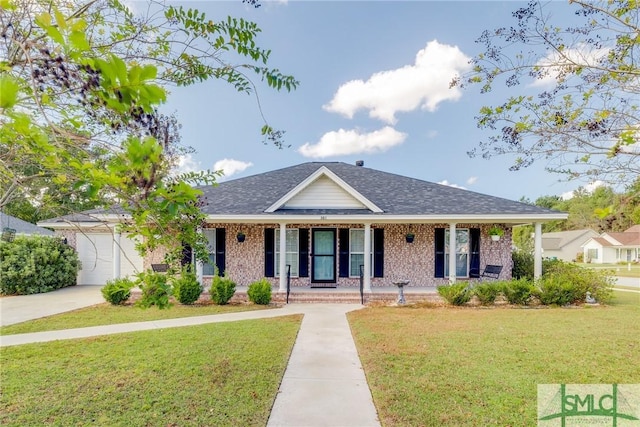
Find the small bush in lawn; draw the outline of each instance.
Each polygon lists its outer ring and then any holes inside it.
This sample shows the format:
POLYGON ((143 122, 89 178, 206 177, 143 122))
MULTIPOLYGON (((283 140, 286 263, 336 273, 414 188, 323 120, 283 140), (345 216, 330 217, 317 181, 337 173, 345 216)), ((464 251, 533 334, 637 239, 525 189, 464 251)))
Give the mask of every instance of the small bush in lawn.
POLYGON ((460 306, 470 301, 473 295, 472 291, 468 287, 467 283, 462 282, 454 284, 438 286, 437 290, 440 296, 445 299, 448 303, 453 305, 460 306))
POLYGON ((106 301, 113 305, 121 305, 129 299, 131 294, 131 290, 135 285, 133 281, 127 278, 116 278, 118 279, 109 280, 101 290, 103 296, 106 301))
POLYGON ((271 300, 271 285, 266 278, 260 280, 252 283, 248 286, 247 294, 250 301, 256 304, 264 305, 268 305, 271 300))
POLYGON ((527 305, 531 302, 532 297, 537 296, 537 289, 533 283, 526 279, 517 279, 505 283, 503 290, 505 297, 510 304, 527 305))
POLYGON ((211 298, 215 304, 220 305, 226 305, 235 293, 236 288, 236 284, 231 279, 226 276, 222 277, 215 275, 212 280, 212 285, 210 291, 211 298))
MULTIPOLYGON (((543 293, 546 288, 551 295, 559 293, 559 289, 565 288, 565 293, 571 293, 572 297, 570 303, 575 303, 584 302, 588 291, 599 302, 604 303, 608 302, 612 297, 613 276, 607 271, 584 268, 577 265, 560 261, 556 261, 545 270, 542 278, 540 284, 543 293)), ((549 294, 547 297, 552 298, 549 294)))
POLYGON ((485 282, 478 285, 473 289, 473 293, 478 299, 482 305, 489 305, 494 304, 497 297, 502 291, 502 282, 485 282))
POLYGON ((202 285, 198 282, 197 277, 193 269, 189 267, 185 267, 182 271, 180 278, 176 279, 173 284, 173 293, 175 297, 181 304, 190 305, 197 301, 203 290, 202 285))
POLYGON ((171 287, 167 281, 167 276, 164 274, 151 271, 145 271, 138 275, 139 280, 138 285, 142 292, 141 299, 136 302, 136 305, 143 308, 148 308, 154 305, 161 309, 169 308, 171 305, 168 298, 171 296, 171 287))

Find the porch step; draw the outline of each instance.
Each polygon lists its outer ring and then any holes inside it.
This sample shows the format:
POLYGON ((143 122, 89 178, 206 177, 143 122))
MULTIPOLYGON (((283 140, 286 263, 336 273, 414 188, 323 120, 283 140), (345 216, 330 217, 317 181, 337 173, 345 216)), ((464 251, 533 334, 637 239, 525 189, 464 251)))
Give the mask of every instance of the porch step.
MULTIPOLYGON (((356 290, 352 291, 342 289, 339 291, 333 290, 305 289, 303 290, 291 290, 289 297, 289 303, 338 303, 361 304, 360 292, 356 290)), ((364 298, 364 303, 392 303, 397 302, 398 296, 398 292, 377 291, 370 293, 365 293, 364 298)), ((443 299, 435 292, 421 292, 413 293, 405 292, 404 296, 407 303, 428 302, 441 303, 443 299)), ((235 303, 244 303, 249 302, 245 288, 236 291, 230 302, 235 303)), ((275 291, 272 294, 272 303, 281 304, 286 303, 286 293, 282 293, 275 291)), ((205 291, 200 296, 199 301, 207 302, 211 300, 209 292, 205 291)), ((132 302, 141 297, 139 289, 133 289, 131 295, 132 302)))

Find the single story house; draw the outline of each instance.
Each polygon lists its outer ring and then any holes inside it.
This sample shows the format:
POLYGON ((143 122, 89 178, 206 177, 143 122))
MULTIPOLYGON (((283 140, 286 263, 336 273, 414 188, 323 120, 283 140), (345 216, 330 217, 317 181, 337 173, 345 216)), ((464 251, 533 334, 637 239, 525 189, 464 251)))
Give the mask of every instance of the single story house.
POLYGON ((597 237, 590 238, 583 246, 584 258, 585 262, 600 263, 636 262, 640 261, 640 225, 635 225, 622 232, 606 232, 597 237))
POLYGON ((600 236, 596 231, 589 229, 584 229, 580 230, 571 230, 567 231, 542 233, 542 243, 543 257, 562 260, 568 262, 575 262, 578 254, 583 253, 583 245, 591 238, 600 236))
POLYGON ((54 232, 10 215, 0 212, 0 228, 3 232, 3 236, 16 235, 37 235, 54 236, 54 232))
MULTIPOLYGON (((519 224, 535 224, 536 276, 541 275, 541 224, 546 221, 566 219, 568 214, 527 204, 367 168, 360 161, 354 165, 338 162, 309 162, 277 170, 223 182, 216 186, 202 187, 207 225, 203 230, 210 243, 210 262, 197 265, 197 273, 204 283, 209 283, 216 268, 225 272, 239 285, 246 285, 265 276, 281 291, 286 290, 288 270, 292 287, 358 287, 362 273, 365 293, 377 286, 388 286, 398 280, 409 280, 409 286, 431 286, 478 277, 487 265, 503 265, 500 279, 511 278, 511 228, 519 224), (487 230, 497 225, 504 233, 499 241, 491 239, 487 230)), ((132 253, 130 239, 115 232, 115 225, 127 219, 121 212, 89 211, 80 215, 50 219, 39 224, 64 233, 80 254, 83 264, 78 283, 103 283, 107 280, 131 272, 124 267, 124 256, 136 269, 147 268, 153 263, 162 262, 160 253, 141 259, 132 253), (100 261, 112 263, 110 269, 100 261)))

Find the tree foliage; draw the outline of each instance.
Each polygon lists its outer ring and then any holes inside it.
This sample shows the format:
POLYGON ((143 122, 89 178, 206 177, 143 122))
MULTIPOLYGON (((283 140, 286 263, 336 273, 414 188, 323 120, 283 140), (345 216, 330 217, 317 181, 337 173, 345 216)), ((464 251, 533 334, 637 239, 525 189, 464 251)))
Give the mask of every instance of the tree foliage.
POLYGON ((636 0, 614 0, 606 2, 587 0, 575 0, 563 5, 533 1, 514 12, 515 24, 483 32, 477 41, 484 51, 472 59, 473 71, 453 81, 452 85, 466 86, 480 85, 482 93, 490 92, 498 83, 504 83, 512 95, 502 104, 483 107, 476 118, 480 128, 489 130, 492 134, 468 154, 488 158, 498 155, 513 155, 515 160, 511 166, 512 171, 527 167, 537 161, 544 161, 549 171, 562 174, 566 179, 603 180, 613 183, 634 181, 640 175, 640 37, 640 8, 636 0), (556 20, 550 11, 560 7, 575 9, 575 20, 556 20), (532 95, 532 88, 541 92, 532 95))
MULTIPOLYGON (((180 145, 179 126, 174 117, 161 114, 158 109, 167 98, 169 85, 188 85, 213 78, 227 82, 243 93, 256 93, 252 78, 264 80, 270 88, 292 90, 299 84, 294 78, 268 66, 270 52, 255 43, 260 31, 255 23, 231 17, 215 22, 197 10, 174 6, 158 1, 148 2, 146 14, 133 14, 120 0, 0 0, 0 209, 13 203, 40 206, 49 201, 48 212, 64 206, 63 200, 70 201, 67 213, 90 206, 119 207, 108 211, 132 218, 122 224, 122 230, 143 236, 141 250, 163 246, 177 249, 169 256, 179 260, 182 243, 190 244, 198 256, 206 258, 206 239, 197 231, 202 222, 200 191, 192 187, 196 184, 214 184, 216 176, 213 172, 178 174, 174 171, 179 155, 190 149, 180 145)), ((273 129, 265 122, 261 130, 266 140, 280 147, 282 132, 273 129)))

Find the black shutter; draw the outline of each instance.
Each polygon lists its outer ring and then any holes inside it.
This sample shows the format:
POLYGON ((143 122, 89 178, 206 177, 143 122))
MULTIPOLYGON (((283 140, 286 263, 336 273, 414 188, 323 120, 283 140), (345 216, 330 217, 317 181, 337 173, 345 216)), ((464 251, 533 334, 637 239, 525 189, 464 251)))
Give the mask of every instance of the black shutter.
POLYGON ((192 258, 193 254, 192 247, 187 243, 183 242, 182 245, 182 249, 181 266, 183 267, 190 266, 192 263, 192 258))
POLYGON ((309 277, 309 229, 301 228, 299 231, 299 277, 309 277))
POLYGON ((275 277, 274 271, 275 253, 274 255, 275 235, 275 230, 271 228, 264 228, 264 242, 265 246, 264 250, 265 254, 265 266, 264 264, 265 277, 275 277))
POLYGON ((445 268, 445 228, 435 228, 435 257, 434 261, 435 263, 434 268, 435 272, 434 277, 439 278, 444 278, 445 268))
POLYGON ((377 228, 373 230, 374 244, 373 253, 374 251, 373 257, 374 277, 384 277, 384 229, 377 229, 377 228))
POLYGON ((339 248, 339 277, 349 277, 349 228, 338 228, 339 248))
POLYGON ((474 278, 480 277, 480 228, 470 228, 470 254, 469 273, 469 277, 474 278))
POLYGON ((215 263, 218 270, 218 274, 221 278, 223 276, 226 269, 226 228, 216 228, 216 256, 215 263))

